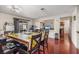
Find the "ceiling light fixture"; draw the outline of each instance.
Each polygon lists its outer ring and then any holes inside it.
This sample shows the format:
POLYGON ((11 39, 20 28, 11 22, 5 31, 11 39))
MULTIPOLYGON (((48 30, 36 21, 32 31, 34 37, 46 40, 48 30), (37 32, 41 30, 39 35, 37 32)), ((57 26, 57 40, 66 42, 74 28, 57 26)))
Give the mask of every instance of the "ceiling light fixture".
POLYGON ((43 8, 39 9, 41 10, 44 17, 47 17, 48 16, 48 12, 47 9, 43 8))

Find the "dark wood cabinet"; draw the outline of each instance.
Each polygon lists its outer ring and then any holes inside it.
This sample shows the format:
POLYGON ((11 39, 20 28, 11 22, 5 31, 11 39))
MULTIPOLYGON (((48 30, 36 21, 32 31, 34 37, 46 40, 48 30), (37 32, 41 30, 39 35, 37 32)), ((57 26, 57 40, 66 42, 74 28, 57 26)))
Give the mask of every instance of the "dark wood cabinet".
POLYGON ((60 29, 60 37, 64 37, 64 29, 60 29))
POLYGON ((23 19, 15 18, 14 19, 14 32, 17 33, 21 32, 22 31, 27 31, 28 25, 28 21, 23 19), (24 29, 24 27, 25 27, 25 28, 24 29))
POLYGON ((60 38, 64 37, 64 22, 60 22, 60 38))

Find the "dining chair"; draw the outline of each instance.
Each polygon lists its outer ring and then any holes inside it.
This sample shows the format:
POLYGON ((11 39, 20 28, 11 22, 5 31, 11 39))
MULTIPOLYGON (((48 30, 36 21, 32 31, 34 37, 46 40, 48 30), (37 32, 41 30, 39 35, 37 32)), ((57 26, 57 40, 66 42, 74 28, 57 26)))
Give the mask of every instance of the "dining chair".
POLYGON ((37 34, 39 35, 33 35, 31 40, 31 44, 29 53, 31 54, 37 52, 38 52, 39 55, 40 53, 40 46, 42 33, 37 34))
POLYGON ((41 45, 43 48, 43 53, 45 54, 46 47, 48 52, 48 40, 49 30, 48 32, 44 31, 46 33, 42 33, 44 34, 43 38, 44 37, 42 41, 41 40, 41 45))

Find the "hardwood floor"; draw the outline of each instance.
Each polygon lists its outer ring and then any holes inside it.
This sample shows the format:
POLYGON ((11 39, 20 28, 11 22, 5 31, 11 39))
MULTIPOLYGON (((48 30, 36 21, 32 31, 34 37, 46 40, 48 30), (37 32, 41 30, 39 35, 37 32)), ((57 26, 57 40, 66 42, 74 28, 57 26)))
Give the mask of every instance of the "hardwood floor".
POLYGON ((48 54, 75 54, 79 53, 79 50, 75 48, 75 47, 70 39, 69 40, 68 34, 65 34, 64 37, 63 37, 58 40, 54 40, 56 39, 49 38, 48 43, 49 48, 48 46, 49 50, 49 51, 45 53, 48 54))
MULTIPOLYGON (((45 54, 78 54, 79 53, 79 49, 76 48, 70 39, 69 40, 68 34, 64 34, 64 37, 62 37, 58 40, 57 40, 50 38, 48 40, 48 52, 46 48, 45 50, 46 51, 45 54)), ((37 54, 39 53, 35 53, 33 54, 37 54)), ((41 54, 43 54, 42 51, 41 54)))

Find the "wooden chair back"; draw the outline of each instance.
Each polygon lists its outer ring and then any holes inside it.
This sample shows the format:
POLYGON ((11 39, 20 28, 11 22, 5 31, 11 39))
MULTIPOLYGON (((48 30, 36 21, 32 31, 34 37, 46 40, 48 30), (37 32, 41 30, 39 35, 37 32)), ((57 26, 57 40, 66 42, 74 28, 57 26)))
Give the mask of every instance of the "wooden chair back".
POLYGON ((40 53, 39 48, 40 50, 40 46, 42 33, 41 33, 37 35, 33 35, 31 40, 30 53, 32 53, 32 51, 35 52, 37 50, 38 53, 40 53), (33 42, 34 40, 36 43, 37 44, 33 47, 32 48, 33 42))

